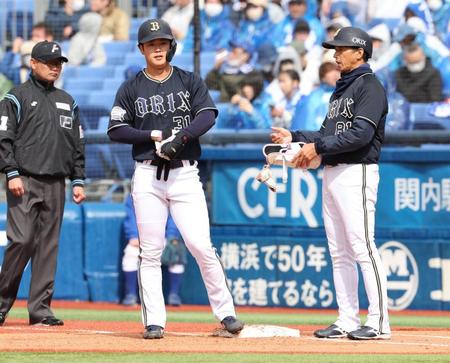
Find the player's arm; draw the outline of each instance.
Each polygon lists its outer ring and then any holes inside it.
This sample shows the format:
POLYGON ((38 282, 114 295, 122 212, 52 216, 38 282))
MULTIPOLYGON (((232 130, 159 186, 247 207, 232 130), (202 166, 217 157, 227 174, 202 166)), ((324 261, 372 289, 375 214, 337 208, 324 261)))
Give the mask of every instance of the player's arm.
POLYGON ((170 136, 171 134, 171 130, 146 130, 136 129, 134 126, 134 98, 132 97, 130 88, 127 83, 123 83, 117 92, 113 107, 110 114, 110 119, 107 132, 108 136, 112 141, 129 144, 138 144, 147 143, 151 141, 159 141, 170 136))
POLYGON ((192 74, 189 90, 191 95, 192 105, 191 111, 194 117, 190 124, 187 127, 180 130, 172 141, 163 144, 160 151, 171 160, 176 157, 190 140, 198 138, 214 126, 218 111, 210 97, 208 89, 203 81, 199 76, 192 74))

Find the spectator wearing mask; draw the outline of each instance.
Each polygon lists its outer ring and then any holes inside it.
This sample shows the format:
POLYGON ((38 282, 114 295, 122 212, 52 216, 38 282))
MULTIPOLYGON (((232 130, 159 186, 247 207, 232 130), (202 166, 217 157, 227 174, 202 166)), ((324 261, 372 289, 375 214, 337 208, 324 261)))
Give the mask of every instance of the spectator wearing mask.
POLYGON ((238 92, 240 82, 245 78, 248 73, 252 72, 254 68, 251 62, 253 51, 251 44, 238 40, 234 40, 230 42, 230 51, 224 51, 217 54, 214 67, 206 76, 205 81, 209 89, 220 90, 220 98, 221 102, 229 102, 232 96, 238 92))
POLYGON ((290 70, 281 71, 278 76, 278 81, 282 92, 284 96, 280 103, 274 104, 271 105, 272 126, 290 129, 295 109, 297 104, 301 100, 300 83, 300 75, 294 70, 290 69, 290 70))
POLYGON ((162 19, 166 21, 170 26, 173 34, 175 38, 181 46, 182 42, 186 36, 187 32, 194 13, 194 9, 193 5, 192 0, 175 0, 173 6, 166 10, 162 16, 162 19))
POLYGON ((335 88, 337 80, 340 78, 340 72, 336 63, 332 62, 323 62, 319 68, 318 74, 320 81, 320 85, 309 94, 301 98, 296 107, 290 128, 293 129, 316 130, 320 128, 325 117, 328 111, 328 106, 329 100, 335 88))
POLYGON ((417 43, 407 47, 403 51, 403 57, 405 65, 396 71, 395 75, 397 90, 400 93, 410 102, 425 103, 440 101, 443 99, 442 90, 442 80, 439 71, 432 65, 430 59, 425 54, 422 48, 417 43))
POLYGON ((276 47, 286 46, 292 42, 295 25, 301 19, 305 20, 308 24, 311 30, 311 38, 309 41, 313 44, 319 44, 323 41, 325 36, 323 28, 320 22, 317 18, 306 16, 308 4, 306 0, 290 0, 288 4, 288 14, 281 22, 276 25, 272 38, 276 47))
POLYGON ((273 38, 274 23, 270 18, 268 8, 269 0, 247 0, 247 4, 243 11, 245 16, 239 21, 234 37, 234 38, 251 44, 253 49, 257 51, 262 44, 273 38))
MULTIPOLYGON (((229 5, 224 5, 223 0, 206 0, 205 3, 204 8, 200 13, 200 18, 202 26, 202 30, 200 35, 201 39, 201 52, 215 52, 229 48, 229 43, 233 36, 235 29, 234 25, 229 18, 230 10, 229 5)), ((189 53, 193 51, 194 47, 194 26, 190 25, 186 36, 183 43, 183 52, 189 53)))
POLYGON ((79 22, 79 31, 71 38, 68 51, 69 65, 76 66, 83 65, 100 66, 106 64, 106 55, 104 50, 98 39, 99 37, 102 21, 102 16, 95 12, 89 12, 82 16, 79 22))

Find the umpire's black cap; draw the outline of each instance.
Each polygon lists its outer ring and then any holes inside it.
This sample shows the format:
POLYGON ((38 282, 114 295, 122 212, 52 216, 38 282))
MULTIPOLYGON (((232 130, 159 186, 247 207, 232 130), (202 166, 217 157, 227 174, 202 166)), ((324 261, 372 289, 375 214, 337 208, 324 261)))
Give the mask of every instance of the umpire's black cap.
POLYGON ((31 57, 39 61, 43 62, 47 62, 51 60, 58 59, 64 62, 68 62, 68 59, 61 54, 61 48, 58 43, 54 42, 50 42, 46 40, 39 42, 32 48, 31 57))
POLYGON ((138 31, 138 43, 142 44, 150 41, 156 39, 162 39, 175 40, 173 35, 169 24, 165 21, 161 19, 150 19, 141 24, 138 31))
POLYGON ((345 47, 349 47, 362 48, 367 54, 370 58, 372 55, 372 51, 373 47, 371 38, 366 32, 361 29, 354 27, 343 27, 336 32, 333 40, 323 42, 322 45, 325 48, 330 49, 334 49, 340 46, 345 47))

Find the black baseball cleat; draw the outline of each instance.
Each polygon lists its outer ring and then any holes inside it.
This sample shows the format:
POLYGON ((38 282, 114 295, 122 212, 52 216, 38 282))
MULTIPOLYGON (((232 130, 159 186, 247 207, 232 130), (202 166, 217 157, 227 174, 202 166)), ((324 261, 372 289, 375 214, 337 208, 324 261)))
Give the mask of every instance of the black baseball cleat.
POLYGON ((61 320, 55 317, 51 316, 47 317, 46 317, 39 321, 30 321, 30 325, 41 326, 63 326, 64 324, 65 323, 61 320))
POLYGON ((389 333, 382 333, 376 329, 368 326, 363 326, 358 329, 349 333, 348 334, 348 338, 354 340, 387 340, 391 339, 391 334, 389 333))
POLYGON ((0 325, 1 327, 4 323, 6 319, 6 313, 0 312, 0 325))
POLYGON ((163 338, 164 334, 164 328, 161 327, 157 325, 151 325, 147 326, 143 336, 144 339, 159 339, 163 338))
POLYGON ((222 325, 224 329, 230 333, 235 334, 239 333, 243 328, 245 324, 241 321, 232 316, 226 316, 221 322, 222 325))
POLYGON ((335 339, 342 338, 346 338, 348 333, 341 328, 335 324, 333 324, 328 327, 324 329, 320 329, 315 331, 313 335, 318 338, 335 339))

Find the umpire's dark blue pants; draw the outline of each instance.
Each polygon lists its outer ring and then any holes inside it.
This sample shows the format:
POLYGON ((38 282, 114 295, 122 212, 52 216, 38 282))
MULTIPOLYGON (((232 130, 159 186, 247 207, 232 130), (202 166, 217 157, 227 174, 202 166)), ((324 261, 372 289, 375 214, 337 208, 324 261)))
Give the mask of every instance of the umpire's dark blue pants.
POLYGON ((46 317, 53 316, 50 306, 54 290, 54 280, 56 268, 59 235, 64 210, 65 196, 65 178, 26 176, 21 176, 24 185, 25 193, 22 197, 16 197, 7 188, 7 235, 9 242, 5 250, 4 258, 0 274, 0 312, 7 313, 11 308, 16 299, 23 272, 27 264, 31 260, 31 281, 28 302, 29 319, 31 324, 39 322, 46 317))

